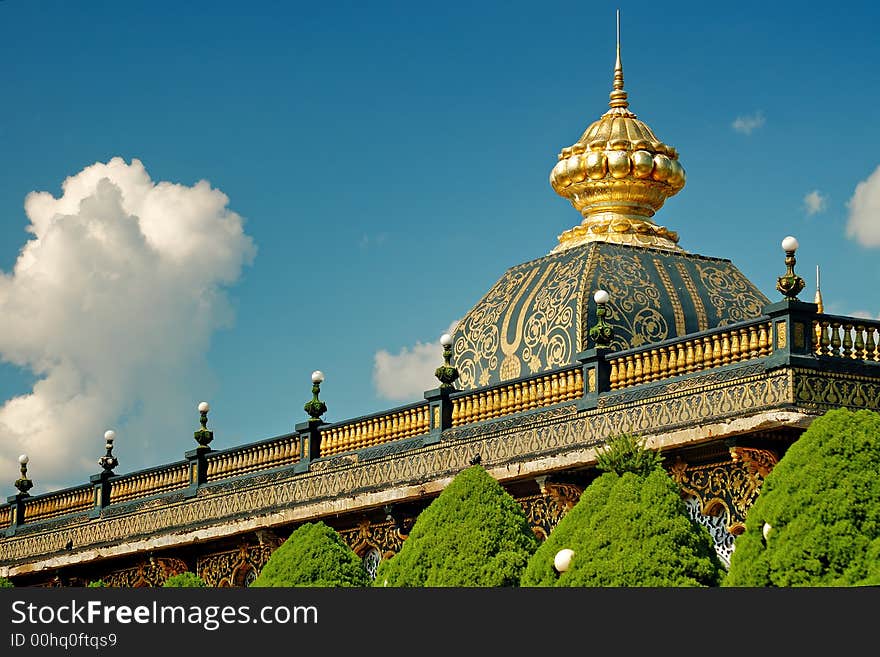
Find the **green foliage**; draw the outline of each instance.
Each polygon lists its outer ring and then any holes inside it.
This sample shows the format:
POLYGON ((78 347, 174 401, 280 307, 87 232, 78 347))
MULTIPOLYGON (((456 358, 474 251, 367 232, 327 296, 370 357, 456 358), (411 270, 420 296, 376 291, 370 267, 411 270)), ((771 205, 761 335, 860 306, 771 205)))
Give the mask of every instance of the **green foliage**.
POLYGON ((645 439, 635 434, 626 432, 608 440, 605 446, 597 452, 597 469, 604 472, 611 472, 621 475, 628 472, 641 476, 646 476, 662 464, 662 456, 656 451, 645 449, 645 439))
POLYGON ((321 521, 304 524, 297 528, 284 543, 275 550, 257 578, 250 586, 254 587, 364 587, 370 585, 370 580, 359 558, 335 530, 321 521))
POLYGON ((724 581, 725 586, 843 586, 880 584, 880 423, 880 414, 866 410, 835 409, 814 420, 810 426, 788 450, 765 479, 758 497, 747 512, 745 532, 737 537, 729 571, 724 581), (766 541, 762 533, 765 523, 771 528, 766 541))
POLYGON ((421 512, 399 552, 391 558, 380 563, 374 585, 408 587, 491 587, 516 586, 529 558, 538 547, 538 541, 531 529, 521 505, 480 465, 474 465, 461 471, 431 504, 421 512))
POLYGON ((718 586, 724 572, 707 530, 689 518, 677 485, 662 468, 656 467, 643 477, 632 473, 606 472, 590 483, 575 506, 563 517, 529 562, 521 582, 522 586, 621 587, 665 587, 718 586), (574 551, 570 569, 560 574, 554 569, 554 556, 564 547, 574 551))
POLYGON ((98 579, 100 580, 96 580, 89 582, 88 587, 91 588, 95 588, 104 587, 108 586, 102 581, 104 580, 98 579))
POLYGON ((170 577, 163 583, 162 587, 206 587, 206 583, 197 574, 187 571, 170 577))
POLYGON ((15 586, 12 581, 5 577, 0 577, 0 588, 11 588, 15 586))

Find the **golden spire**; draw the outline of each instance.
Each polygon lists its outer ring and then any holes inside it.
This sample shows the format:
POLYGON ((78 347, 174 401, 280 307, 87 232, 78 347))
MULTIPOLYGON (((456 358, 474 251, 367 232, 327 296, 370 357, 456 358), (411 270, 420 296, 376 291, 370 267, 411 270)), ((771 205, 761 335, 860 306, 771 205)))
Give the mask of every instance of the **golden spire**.
POLYGON ((610 95, 610 102, 609 104, 612 109, 618 107, 626 109, 628 106, 627 95, 623 88, 624 86, 623 70, 621 62, 620 47, 620 31, 619 10, 617 10, 617 31, 616 62, 614 72, 613 85, 613 89, 610 95))
POLYGON ((620 30, 618 9, 616 58, 609 109, 587 129, 575 144, 561 150, 550 176, 550 182, 556 192, 570 201, 583 217, 581 223, 558 236, 559 244, 550 252, 558 252, 590 241, 601 241, 654 247, 681 251, 676 233, 654 223, 651 218, 667 199, 682 189, 685 183, 685 172, 679 161, 676 149, 659 141, 650 128, 630 111, 624 81, 620 52, 620 30))
POLYGON ((824 313, 824 307, 820 287, 820 269, 818 263, 816 266, 816 292, 814 302, 818 307, 817 312, 824 313))

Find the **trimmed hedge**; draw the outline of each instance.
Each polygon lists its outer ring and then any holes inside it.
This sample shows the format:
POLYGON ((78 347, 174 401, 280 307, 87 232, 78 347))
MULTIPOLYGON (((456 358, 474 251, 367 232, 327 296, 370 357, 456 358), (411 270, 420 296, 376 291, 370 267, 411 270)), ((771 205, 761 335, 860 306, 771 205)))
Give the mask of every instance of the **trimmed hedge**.
POLYGON ((708 531, 689 518, 677 485, 662 468, 655 468, 646 477, 631 473, 606 472, 588 485, 579 501, 560 521, 530 561, 521 581, 522 586, 616 587, 675 587, 718 586, 723 576, 723 567, 718 558, 708 531), (570 568, 561 574, 554 569, 554 557, 563 547, 574 551, 570 568))
POLYGON ((880 414, 867 410, 851 411, 843 408, 829 411, 815 420, 788 450, 764 480, 761 491, 746 515, 746 531, 736 538, 729 571, 723 583, 727 586, 763 587, 880 585, 880 429, 880 414), (765 541, 763 530, 765 523, 771 528, 765 541))
POLYGON ((170 577, 163 583, 162 587, 206 587, 206 583, 195 573, 187 571, 170 577))
POLYGON ((516 586, 529 558, 538 547, 538 540, 532 531, 521 505, 480 465, 474 465, 461 471, 440 494, 418 516, 409 535, 396 555, 380 563, 374 585, 402 587, 495 587, 516 586))
POLYGON ((11 588, 15 586, 12 581, 5 577, 0 577, 0 588, 11 588))
POLYGON ((360 559, 344 541, 337 531, 322 522, 308 522, 295 529, 288 539, 274 551, 259 575, 250 586, 254 587, 366 587, 371 583, 360 559))

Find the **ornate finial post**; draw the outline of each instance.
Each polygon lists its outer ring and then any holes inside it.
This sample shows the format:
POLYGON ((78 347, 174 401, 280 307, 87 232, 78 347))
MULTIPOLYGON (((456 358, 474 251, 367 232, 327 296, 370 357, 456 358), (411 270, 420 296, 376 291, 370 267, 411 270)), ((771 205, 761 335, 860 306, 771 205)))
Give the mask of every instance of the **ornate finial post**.
POLYGON ((794 265, 796 264, 795 253, 799 245, 797 239, 792 236, 786 236, 782 242, 782 247, 786 254, 785 262, 787 269, 786 273, 782 276, 778 277, 776 288, 779 291, 789 300, 797 300, 797 295, 805 288, 805 281, 794 272, 794 265))
POLYGON ((29 497, 29 491, 32 488, 33 484, 32 480, 27 477, 27 465, 29 461, 29 457, 25 454, 19 455, 20 473, 20 477, 14 483, 15 487, 19 490, 19 497, 29 497))
POLYGON ((107 475, 114 475, 113 470, 118 464, 118 460, 112 453, 114 442, 116 435, 115 431, 111 430, 107 430, 104 435, 106 453, 98 459, 98 463, 107 475))
POLYGON ((19 455, 20 473, 21 476, 13 483, 19 492, 16 495, 7 497, 7 503, 10 505, 12 512, 11 522, 7 531, 7 535, 15 534, 16 528, 25 524, 25 500, 30 496, 28 491, 32 488, 33 483, 27 476, 27 466, 29 459, 26 454, 19 455))
POLYGON ((113 470, 118 464, 118 460, 112 453, 116 436, 115 430, 107 430, 104 434, 106 453, 98 459, 97 463, 102 467, 102 472, 91 476, 89 480, 92 486, 94 504, 90 512, 90 517, 95 518, 99 517, 103 508, 109 505, 111 488, 110 483, 110 478, 115 476, 113 470))
POLYGON ((309 471, 311 461, 319 458, 321 454, 321 435, 320 428, 324 423, 320 416, 328 410, 325 403, 319 399, 320 385, 325 379, 323 371, 317 370, 312 373, 311 378, 313 384, 312 389, 313 398, 304 405, 304 409, 310 417, 308 422, 298 423, 295 427, 300 446, 299 460, 294 467, 296 472, 309 471))
POLYGON ((453 354, 452 349, 453 340, 449 334, 444 333, 440 338, 440 342, 444 349, 443 354, 444 364, 435 370, 435 376, 441 383, 440 388, 445 390, 454 389, 454 383, 459 377, 459 372, 451 363, 451 358, 453 354))
POLYGON ((606 306, 610 298, 607 291, 600 289, 594 293, 593 298, 597 305, 596 312, 597 319, 595 325, 588 332, 589 338, 595 343, 593 347, 578 354, 577 359, 582 365, 583 395, 577 402, 578 408, 584 410, 598 407, 599 394, 610 391, 610 362, 607 358, 613 336, 612 326, 605 321, 607 310, 606 306))
POLYGON ((208 402, 203 401, 199 403, 197 408, 200 414, 200 428, 194 432, 194 438, 199 446, 197 449, 209 449, 209 445, 213 439, 213 431, 207 429, 207 415, 210 409, 208 402))
POLYGON ((600 289, 595 292, 594 299, 597 305, 596 313, 597 317, 596 323, 589 331, 590 338, 594 341, 596 348, 606 348, 610 347, 613 334, 613 329, 605 320, 607 312, 606 305, 609 301, 610 297, 607 291, 600 289))
POLYGON ((312 423, 321 421, 321 415, 327 411, 326 404, 319 399, 320 385, 324 380, 324 374, 319 370, 312 372, 311 379, 313 384, 312 389, 313 398, 304 405, 304 409, 309 416, 312 423))

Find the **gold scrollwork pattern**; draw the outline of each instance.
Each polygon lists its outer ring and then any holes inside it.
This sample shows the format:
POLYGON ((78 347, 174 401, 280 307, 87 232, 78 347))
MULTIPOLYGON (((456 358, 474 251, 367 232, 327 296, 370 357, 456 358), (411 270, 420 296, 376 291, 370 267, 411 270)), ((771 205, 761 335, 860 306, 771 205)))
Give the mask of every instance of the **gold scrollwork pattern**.
POLYGON ((365 518, 358 523, 357 527, 339 531, 340 536, 362 561, 366 571, 371 578, 375 576, 375 570, 379 562, 392 557, 398 552, 407 536, 407 527, 414 521, 410 518, 402 519, 399 523, 392 519, 377 523, 365 518))
POLYGON ((757 497, 764 479, 778 459, 773 450, 752 448, 732 447, 730 460, 715 463, 690 465, 679 457, 670 468, 670 474, 679 485, 684 494, 695 497, 699 502, 699 513, 709 516, 723 516, 729 533, 738 533, 745 522, 746 513, 757 497))
POLYGON ((565 513, 554 499, 542 494, 516 498, 522 506, 532 530, 538 539, 542 541, 546 539, 565 513))
POLYGON ((717 320, 716 326, 722 326, 737 322, 759 317, 769 300, 758 292, 744 276, 737 270, 731 267, 721 267, 717 265, 708 263, 696 263, 696 268, 709 300, 714 307, 717 320))
POLYGON ((276 540, 271 542, 258 545, 250 545, 244 544, 237 549, 211 554, 198 558, 196 565, 196 571, 209 587, 248 587, 259 574, 269 559, 273 551, 280 545, 280 541, 276 540))
POLYGON ((114 587, 138 588, 143 587, 159 587, 170 577, 188 571, 188 566, 183 560, 175 558, 156 558, 150 557, 134 567, 111 572, 100 578, 107 587, 114 587))
POLYGON ((473 389, 560 367, 569 364, 578 348, 570 329, 577 325, 579 279, 584 266, 583 260, 565 255, 542 260, 509 270, 476 306, 461 321, 455 331, 453 350, 455 363, 460 375, 458 383, 462 389, 473 389))
POLYGON ((670 337, 668 323, 662 312, 662 296, 660 290, 643 264, 641 260, 623 252, 601 253, 597 263, 596 287, 606 290, 610 296, 606 321, 613 326, 612 350, 620 350, 660 341, 670 337))
POLYGON ((857 409, 866 408, 880 411, 880 381, 866 377, 836 375, 832 373, 817 373, 806 370, 795 370, 795 395, 798 405, 819 411, 823 411, 840 406, 857 409))

